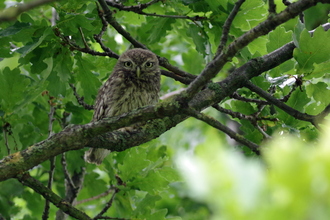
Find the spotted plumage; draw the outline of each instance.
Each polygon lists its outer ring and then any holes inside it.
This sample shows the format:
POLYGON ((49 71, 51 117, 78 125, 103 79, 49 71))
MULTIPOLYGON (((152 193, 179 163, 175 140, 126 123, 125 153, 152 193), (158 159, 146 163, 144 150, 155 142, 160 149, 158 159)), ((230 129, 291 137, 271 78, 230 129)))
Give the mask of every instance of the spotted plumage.
MULTIPOLYGON (((110 77, 99 90, 96 100, 92 122, 106 117, 110 117, 123 114, 123 113, 128 112, 140 107, 157 103, 159 98, 160 84, 160 72, 158 60, 155 54, 147 50, 141 49, 134 49, 127 51, 120 56, 116 64, 110 77)), ((103 160, 110 152, 109 150, 98 148, 91 148, 85 155, 85 160, 90 163, 101 164, 103 160)))

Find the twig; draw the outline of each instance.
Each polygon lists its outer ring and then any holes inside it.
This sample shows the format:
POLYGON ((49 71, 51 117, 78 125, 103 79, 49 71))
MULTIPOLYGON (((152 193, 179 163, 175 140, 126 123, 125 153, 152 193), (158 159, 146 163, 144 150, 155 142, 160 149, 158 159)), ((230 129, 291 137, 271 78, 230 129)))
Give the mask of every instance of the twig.
POLYGON ((62 166, 65 179, 68 183, 71 188, 74 189, 76 188, 75 184, 73 183, 72 178, 71 178, 69 173, 67 169, 67 165, 65 157, 65 153, 62 153, 61 162, 62 166))
POLYGON ((286 112, 290 115, 297 119, 305 121, 310 122, 313 124, 314 124, 315 116, 304 113, 302 113, 285 104, 281 101, 277 99, 271 95, 266 92, 262 89, 256 86, 252 83, 249 81, 248 81, 245 86, 246 87, 252 91, 256 93, 267 100, 268 101, 286 112))
POLYGON ((108 26, 108 22, 105 19, 103 15, 103 11, 101 10, 100 9, 99 4, 96 2, 97 9, 99 18, 101 19, 102 23, 102 28, 99 34, 95 34, 94 37, 94 38, 100 45, 103 50, 104 51, 108 53, 112 53, 114 58, 118 59, 119 57, 119 55, 118 55, 111 50, 103 44, 102 39, 102 37, 106 30, 108 26))
POLYGON ((17 17, 22 13, 26 11, 28 11, 39 6, 56 1, 57 0, 38 0, 23 4, 18 4, 9 8, 5 10, 0 13, 0 22, 16 20, 17 17))
POLYGON ((228 17, 225 22, 224 27, 223 25, 223 30, 219 46, 218 47, 217 51, 215 56, 217 56, 221 54, 227 42, 228 36, 230 29, 230 27, 239 10, 239 9, 241 6, 245 1, 246 0, 238 0, 235 4, 234 8, 233 9, 228 17))
POLYGON ((128 41, 132 43, 135 48, 140 48, 147 49, 147 47, 132 37, 129 32, 127 32, 116 20, 114 16, 113 18, 113 14, 112 12, 107 5, 104 0, 98 0, 98 1, 102 8, 104 12, 104 15, 106 20, 111 26, 115 28, 118 33, 125 37, 128 41))
MULTIPOLYGON (((299 18, 302 23, 304 23, 304 16, 303 12, 300 12, 299 14, 299 18)), ((286 0, 282 0, 283 4, 287 6, 290 6, 292 3, 290 1, 286 0)))
POLYGON ((164 70, 161 70, 161 74, 165 76, 169 77, 186 85, 189 85, 193 80, 189 78, 186 78, 179 76, 176 74, 172 72, 164 70))
POLYGON ((122 218, 112 217, 102 216, 97 218, 98 219, 109 219, 122 220, 129 220, 132 218, 122 218))
POLYGON ((245 102, 251 102, 264 105, 269 105, 270 103, 266 101, 258 99, 253 99, 244 97, 240 95, 236 92, 234 92, 231 96, 230 94, 230 98, 232 98, 245 102))
POLYGON ((261 148, 256 144, 243 137, 243 136, 238 134, 229 128, 222 124, 218 121, 211 117, 197 111, 190 108, 188 108, 183 110, 185 113, 210 125, 215 128, 216 128, 221 131, 222 131, 235 140, 240 143, 248 147, 249 148, 258 155, 260 155, 259 149, 261 148))
POLYGON ((258 124, 255 120, 255 123, 253 124, 255 128, 256 127, 258 131, 262 134, 265 139, 271 139, 272 137, 265 132, 258 124))
POLYGON ((77 205, 87 202, 98 199, 102 197, 104 197, 108 195, 108 193, 109 195, 112 190, 113 192, 113 188, 109 188, 109 189, 102 193, 96 196, 90 197, 91 198, 81 200, 76 202, 77 205))
POLYGON ((208 17, 203 17, 197 16, 199 15, 193 17, 178 15, 164 15, 153 13, 147 13, 143 12, 144 9, 151 5, 160 1, 161 0, 154 0, 144 4, 140 4, 135 6, 124 6, 123 4, 119 4, 111 1, 106 0, 107 5, 118 9, 124 11, 129 11, 134 12, 138 14, 149 16, 160 17, 164 17, 176 19, 187 19, 193 21, 202 20, 206 20, 207 18, 208 17))
MULTIPOLYGON (((52 128, 54 119, 53 116, 55 112, 55 108, 51 100, 49 100, 50 110, 49 115, 48 113, 49 121, 48 133, 48 137, 49 139, 52 135, 52 128)), ((49 177, 47 186, 51 191, 52 187, 53 179, 55 168, 56 157, 52 157, 51 159, 50 157, 50 164, 49 177)), ((47 199, 46 198, 45 205, 42 217, 43 220, 47 220, 49 216, 50 203, 51 202, 47 199)))
POLYGON ((29 187, 41 195, 47 200, 51 201, 54 205, 62 210, 67 214, 77 219, 82 220, 90 220, 92 219, 83 212, 75 208, 56 194, 53 191, 46 187, 40 182, 32 177, 31 177, 29 173, 24 173, 26 174, 18 174, 17 177, 18 181, 22 183, 24 185, 29 187))
POLYGON ((285 102, 287 102, 290 97, 294 91, 295 91, 298 86, 295 84, 292 86, 292 88, 289 93, 282 98, 281 97, 280 101, 285 102))
POLYGON ((222 107, 217 104, 213 105, 212 106, 212 107, 221 112, 229 115, 234 118, 249 120, 264 121, 273 121, 278 122, 279 120, 280 119, 274 118, 257 117, 250 115, 246 115, 239 112, 235 112, 231 110, 226 109, 222 107))
POLYGON ((115 196, 120 190, 118 188, 114 188, 114 190, 113 194, 110 199, 107 203, 106 205, 99 214, 94 217, 93 220, 100 219, 100 217, 102 218, 101 216, 111 207, 114 200, 115 196))
POLYGON ((76 91, 76 87, 72 84, 69 84, 70 86, 73 90, 75 96, 79 104, 85 108, 85 109, 90 110, 94 109, 94 106, 92 105, 90 105, 84 102, 84 97, 82 96, 81 98, 79 95, 76 91))
POLYGON ((90 49, 86 41, 81 27, 78 28, 81 34, 83 41, 84 44, 86 49, 90 50, 90 49))
POLYGON ((3 134, 5 139, 5 143, 7 150, 9 156, 11 153, 11 151, 9 145, 7 136, 7 132, 10 132, 6 129, 9 129, 7 128, 11 126, 10 125, 8 122, 4 124, 3 127, 3 134))
POLYGON ((153 4, 154 4, 160 1, 161 0, 153 0, 149 2, 142 4, 141 4, 134 6, 124 6, 122 3, 120 4, 107 0, 106 0, 106 4, 112 7, 114 7, 120 10, 122 10, 136 12, 136 13, 139 12, 153 4))
POLYGON ((112 52, 99 52, 91 49, 87 47, 83 48, 82 48, 76 44, 72 41, 71 41, 69 37, 65 36, 64 36, 60 33, 58 28, 55 28, 55 35, 61 38, 64 42, 70 46, 70 50, 75 50, 90 54, 96 56, 107 56, 111 58, 118 58, 118 55, 115 53, 111 51, 112 52))
POLYGON ((176 74, 177 75, 178 75, 187 79, 194 79, 198 77, 189 73, 179 69, 178 67, 171 65, 167 59, 163 57, 161 59, 159 56, 159 62, 160 66, 161 66, 176 74))
POLYGON ((272 14, 276 14, 276 3, 275 5, 274 0, 268 0, 269 2, 269 9, 268 9, 270 16, 272 14))

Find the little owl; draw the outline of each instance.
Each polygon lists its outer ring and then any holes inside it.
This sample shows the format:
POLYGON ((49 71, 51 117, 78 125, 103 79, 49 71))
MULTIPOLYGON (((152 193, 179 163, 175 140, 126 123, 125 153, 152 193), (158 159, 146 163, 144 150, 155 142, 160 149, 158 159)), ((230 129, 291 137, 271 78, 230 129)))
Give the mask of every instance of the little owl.
MULTIPOLYGON (((104 85, 99 89, 95 104, 94 113, 92 122, 97 121, 103 118, 120 115, 126 112, 129 112, 140 107, 157 103, 159 98, 160 84, 160 72, 158 60, 155 54, 147 50, 141 49, 133 49, 127 51, 120 56, 115 66, 111 75, 104 85)), ((85 155, 85 160, 90 163, 94 163, 100 165, 105 157, 110 153, 110 150, 98 148, 90 148, 88 152, 85 155)))

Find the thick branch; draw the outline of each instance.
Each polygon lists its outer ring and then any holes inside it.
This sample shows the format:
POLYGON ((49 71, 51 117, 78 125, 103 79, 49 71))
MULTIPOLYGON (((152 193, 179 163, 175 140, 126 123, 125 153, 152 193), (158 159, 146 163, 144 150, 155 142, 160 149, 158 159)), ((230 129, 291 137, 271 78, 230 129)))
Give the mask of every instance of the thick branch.
MULTIPOLYGON (((52 136, 51 138, 36 144, 24 150, 8 156, 0 160, 0 181, 10 178, 39 164, 52 157, 67 151, 79 149, 86 147, 101 147, 117 151, 122 151, 154 139, 187 118, 182 113, 181 105, 175 101, 169 102, 164 102, 160 103, 156 106, 149 106, 139 109, 127 114, 106 119, 100 121, 65 129, 61 132, 52 136), (131 133, 117 131, 110 133, 109 132, 141 121, 145 121, 158 118, 164 118, 161 120, 155 120, 142 128, 131 133)), ((239 88, 243 87, 246 81, 292 58, 292 52, 295 47, 293 41, 279 49, 258 59, 251 60, 233 72, 224 80, 218 83, 214 83, 208 88, 199 93, 190 101, 189 106, 194 109, 199 110, 220 102, 224 98, 230 95, 239 88)))

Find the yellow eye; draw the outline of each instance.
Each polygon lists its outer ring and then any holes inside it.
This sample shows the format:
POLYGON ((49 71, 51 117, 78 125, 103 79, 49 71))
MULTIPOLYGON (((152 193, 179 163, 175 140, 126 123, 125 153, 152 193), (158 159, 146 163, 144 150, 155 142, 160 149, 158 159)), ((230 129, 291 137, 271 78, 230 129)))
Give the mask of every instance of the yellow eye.
POLYGON ((127 67, 131 67, 132 65, 132 63, 128 61, 126 62, 124 62, 124 66, 127 67))
POLYGON ((153 66, 153 63, 151 62, 147 62, 146 65, 146 67, 150 67, 149 68, 153 66))

